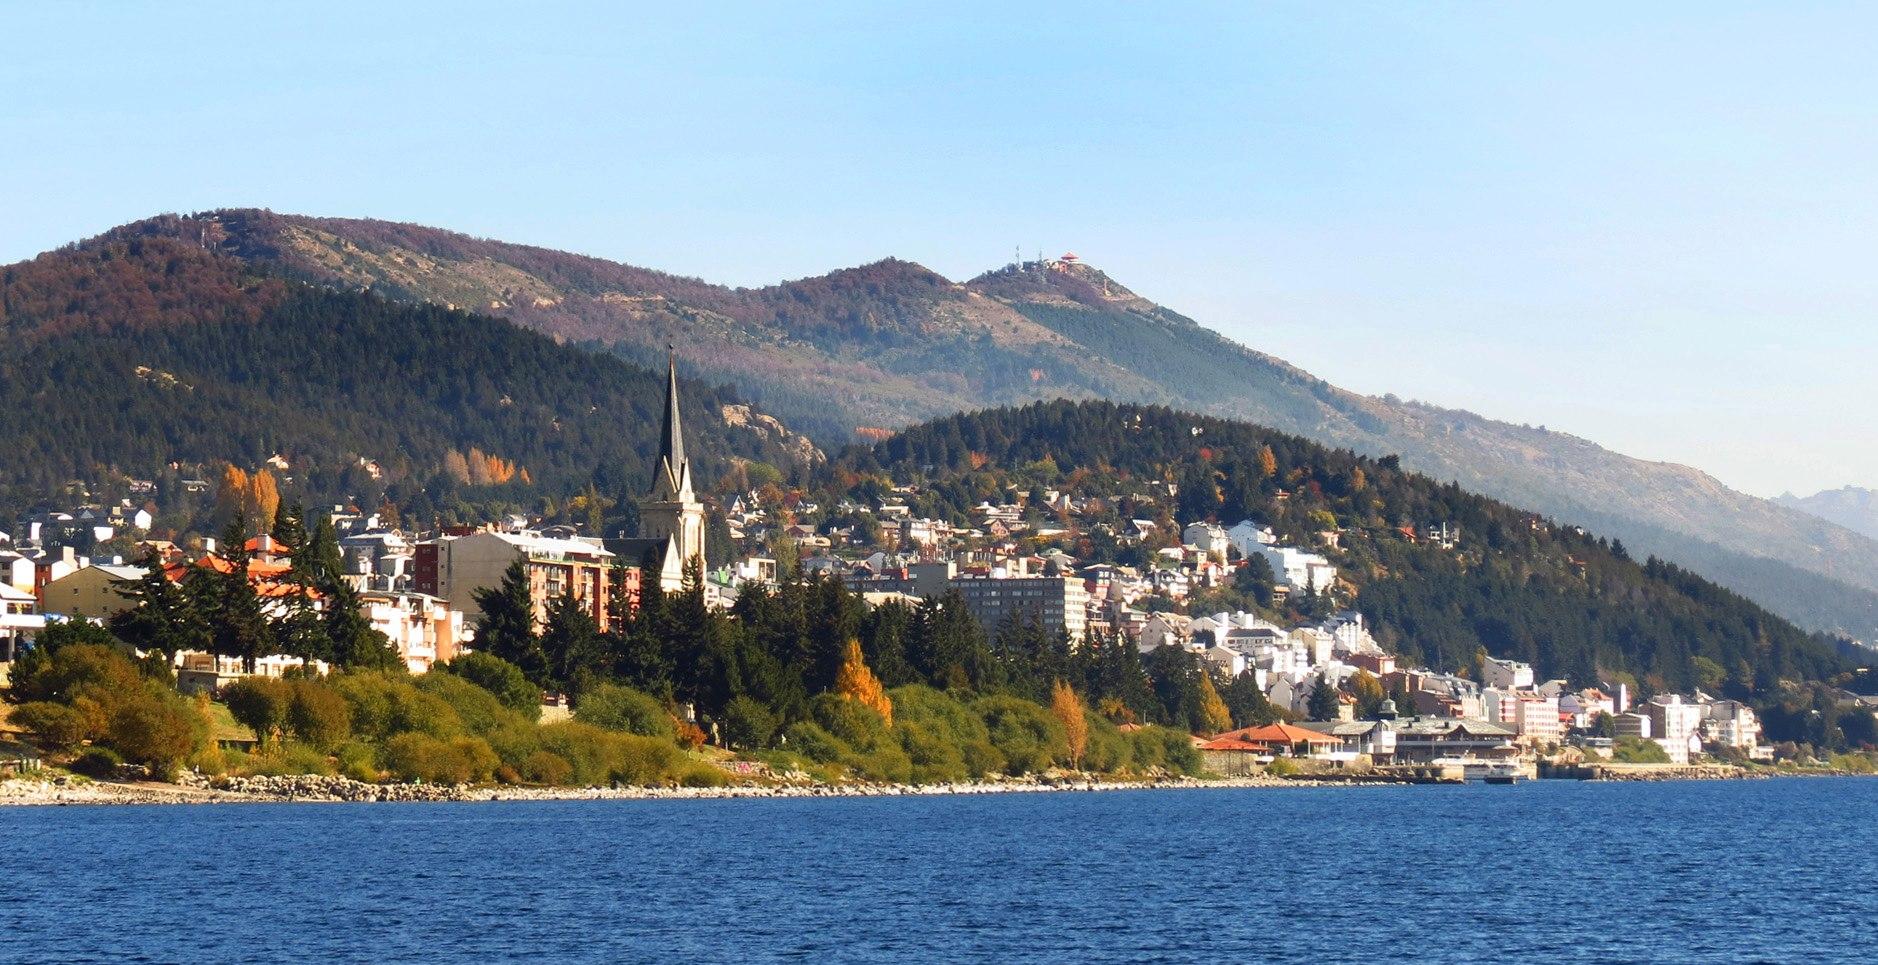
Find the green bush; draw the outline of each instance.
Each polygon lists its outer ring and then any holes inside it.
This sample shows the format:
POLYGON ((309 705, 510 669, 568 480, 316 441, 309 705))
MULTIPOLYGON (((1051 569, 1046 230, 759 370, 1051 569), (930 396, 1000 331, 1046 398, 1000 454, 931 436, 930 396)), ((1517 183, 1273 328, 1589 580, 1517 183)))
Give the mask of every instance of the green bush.
POLYGON ((70 766, 70 771, 98 778, 114 778, 118 768, 125 762, 118 753, 108 748, 95 746, 87 748, 79 754, 70 766))
POLYGON ((993 746, 1005 757, 1005 773, 1015 776, 1045 771, 1068 753, 1068 744, 1061 724, 1048 709, 1029 701, 1005 695, 982 697, 971 705, 986 723, 993 746))
POLYGON ((1203 767, 1201 755, 1193 745, 1191 736, 1180 730, 1156 725, 1142 728, 1124 735, 1128 742, 1131 759, 1135 770, 1146 773, 1157 768, 1171 773, 1192 775, 1200 773, 1203 767))
POLYGON ((322 751, 329 751, 346 742, 350 736, 350 708, 344 698, 334 689, 315 680, 296 680, 291 685, 291 698, 287 713, 287 726, 298 739, 322 751))
POLYGON ((716 787, 724 787, 729 785, 729 775, 719 768, 703 764, 696 764, 682 770, 677 777, 678 786, 699 788, 716 787))
POLYGON ((150 684, 137 695, 128 695, 111 710, 105 741, 131 762, 145 764, 157 777, 172 779, 183 763, 208 743, 210 722, 193 703, 158 684, 150 684))
POLYGON ((259 754, 249 755, 235 771, 245 776, 331 775, 335 773, 333 762, 325 753, 304 743, 288 741, 259 754))
POLYGON ((723 719, 724 738, 728 745, 735 748, 754 750, 768 747, 774 739, 778 724, 776 718, 764 704, 748 696, 739 696, 729 701, 724 710, 723 719))
POLYGON ((1671 762, 1670 756, 1661 746, 1652 740, 1630 737, 1618 739, 1613 748, 1612 758, 1614 762, 1627 763, 1665 764, 1671 762))
POLYGON ((894 743, 884 743, 874 750, 851 759, 850 763, 856 772, 869 779, 877 782, 907 784, 913 780, 913 765, 907 753, 894 743))
POLYGON ((1277 757, 1264 767, 1264 772, 1270 776, 1281 777, 1291 776, 1299 773, 1299 766, 1289 758, 1277 757))
POLYGON ((589 688, 580 695, 574 710, 576 720, 609 730, 672 740, 675 734, 674 720, 663 704, 648 694, 617 684, 600 684, 589 688))
POLYGON ((573 772, 573 766, 567 760, 556 754, 543 750, 537 750, 526 758, 518 770, 522 777, 532 783, 553 786, 567 784, 573 772))
POLYGON ((686 761, 686 756, 671 740, 607 730, 578 720, 540 726, 541 748, 566 760, 572 767, 571 782, 583 785, 604 785, 613 784, 648 786, 673 783, 686 761))
POLYGON ((455 737, 463 731, 463 722, 448 702, 434 694, 421 691, 408 679, 375 672, 345 674, 332 683, 351 708, 351 731, 361 738, 383 742, 398 734, 414 732, 437 738, 455 737))
POLYGON ((464 729, 471 735, 485 736, 501 728, 529 722, 527 718, 504 704, 496 695, 465 678, 444 674, 426 674, 416 679, 414 685, 424 694, 438 699, 447 704, 464 729))
POLYGON ((786 748, 822 764, 837 763, 849 757, 852 752, 847 745, 819 725, 811 721, 800 721, 787 727, 784 735, 786 748))
POLYGON ((869 753, 879 748, 889 737, 887 725, 880 713, 860 702, 831 693, 824 693, 811 701, 811 716, 816 723, 856 753, 869 753))
POLYGON ((401 780, 449 784, 485 782, 491 779, 500 761, 487 742, 479 737, 463 736, 445 740, 415 730, 394 736, 384 746, 381 756, 386 769, 401 780))
POLYGON ((522 715, 530 722, 539 721, 541 711, 541 690, 530 682, 519 667, 491 654, 472 651, 435 668, 470 682, 494 695, 506 707, 522 715))
POLYGON ((969 743, 960 748, 968 775, 974 779, 980 779, 1003 772, 1008 765, 1001 752, 986 739, 969 743))
POLYGON ((1082 761, 1082 768, 1089 772, 1117 774, 1129 771, 1133 765, 1131 746, 1124 735, 1112 721, 1092 711, 1085 711, 1088 739, 1082 761))
POLYGON ((17 662, 9 677, 12 698, 23 702, 48 701, 70 704, 78 697, 89 695, 107 704, 115 696, 142 691, 144 679, 137 666, 121 648, 81 643, 66 646, 50 654, 32 649, 17 662))
POLYGON ((41 747, 53 752, 64 752, 75 748, 91 735, 91 723, 85 714, 68 705, 46 701, 35 701, 18 706, 11 711, 11 722, 27 731, 41 747))
POLYGON ((345 777, 362 782, 373 783, 382 780, 383 776, 376 762, 377 752, 373 746, 362 742, 354 741, 346 744, 339 749, 337 756, 339 772, 345 777))
POLYGON ((900 747, 910 762, 910 782, 924 784, 962 781, 972 776, 967 766, 963 749, 938 727, 927 721, 897 723, 894 730, 900 742, 900 747))
POLYGON ((277 740, 287 729, 294 698, 294 684, 284 680, 258 676, 239 679, 223 688, 220 697, 237 723, 249 728, 263 745, 277 740))

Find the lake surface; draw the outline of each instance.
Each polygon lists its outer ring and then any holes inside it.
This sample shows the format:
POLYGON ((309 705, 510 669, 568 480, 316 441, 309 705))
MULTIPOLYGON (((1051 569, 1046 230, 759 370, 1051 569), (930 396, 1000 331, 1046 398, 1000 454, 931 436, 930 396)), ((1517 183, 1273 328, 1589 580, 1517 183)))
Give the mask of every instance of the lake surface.
POLYGON ((1159 791, 868 799, 0 808, 5 874, 0 892, 0 959, 12 961, 693 961, 697 960, 1138 961, 1872 961, 1878 947, 1878 780, 1799 779, 1755 782, 1159 791))

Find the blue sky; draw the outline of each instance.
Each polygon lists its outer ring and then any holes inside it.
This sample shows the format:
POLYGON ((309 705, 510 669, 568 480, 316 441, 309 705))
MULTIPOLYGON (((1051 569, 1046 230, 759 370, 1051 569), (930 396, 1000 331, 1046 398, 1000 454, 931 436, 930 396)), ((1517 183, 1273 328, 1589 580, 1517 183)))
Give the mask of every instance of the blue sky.
POLYGON ((1351 389, 1419 398, 1578 434, 1632 455, 1690 463, 1757 495, 1878 483, 1878 274, 1866 265, 1878 238, 1878 67, 1868 51, 1878 13, 1848 5, 1224 5, 1167 12, 1101 4, 880 7, 711 4, 704 14, 613 4, 148 4, 17 4, 0 34, 0 259, 6 263, 148 214, 238 205, 413 221, 588 253, 736 284, 761 284, 897 255, 962 279, 1024 251, 1073 249, 1141 293, 1351 389))

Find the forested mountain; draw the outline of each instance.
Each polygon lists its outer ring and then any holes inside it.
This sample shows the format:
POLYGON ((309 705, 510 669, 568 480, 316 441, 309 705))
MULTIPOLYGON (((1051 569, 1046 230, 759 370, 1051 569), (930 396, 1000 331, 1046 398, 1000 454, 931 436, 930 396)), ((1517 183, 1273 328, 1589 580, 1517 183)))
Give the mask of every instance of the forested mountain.
MULTIPOLYGON (((663 398, 663 373, 569 346, 494 318, 259 275, 239 258, 173 236, 125 231, 0 270, 0 507, 19 511, 68 483, 216 471, 224 461, 251 468, 278 454, 309 499, 390 498, 427 522, 467 500, 529 507, 594 488, 609 498, 638 494, 649 477, 663 398)), ((681 394, 701 471, 713 475, 733 457, 764 460, 786 468, 804 454, 797 439, 745 411, 729 426, 724 407, 740 404, 728 391, 687 383, 681 394)))
POLYGON ((1839 489, 1823 491, 1806 497, 1798 497, 1788 492, 1774 500, 1783 505, 1821 518, 1873 538, 1878 538, 1878 491, 1858 487, 1846 486, 1839 489))
POLYGON ((829 463, 826 478, 831 490, 862 495, 893 485, 916 485, 915 509, 963 520, 978 502, 1048 487, 1102 500, 1103 510, 1067 523, 1073 549, 1099 559, 1113 544, 1094 536, 1103 523, 1120 529, 1131 516, 1156 514, 1182 523, 1205 517, 1228 525, 1249 517, 1269 524, 1289 544, 1319 547, 1354 585, 1354 605, 1371 623, 1380 640, 1411 661, 1446 669, 1471 669, 1478 651, 1533 662, 1541 676, 1591 683, 1628 673, 1651 690, 1708 689, 1767 696, 1781 680, 1823 680, 1844 669, 1831 642, 1810 636, 1752 602, 1671 563, 1633 558, 1622 545, 1404 469, 1393 456, 1376 459, 1258 426, 1151 406, 1057 402, 963 414, 920 425, 871 446, 852 446, 829 463), (1452 549, 1417 536, 1442 523, 1461 534, 1452 549))
POLYGON ((1094 397, 1161 404, 1260 423, 1376 456, 1397 452, 1412 469, 1626 539, 1638 549, 1676 560, 1807 626, 1878 639, 1878 542, 1825 520, 1736 492, 1693 468, 1629 458, 1570 435, 1494 421, 1471 413, 1348 392, 1143 299, 1090 266, 1057 262, 1007 267, 958 284, 910 262, 892 260, 763 288, 739 290, 574 254, 473 238, 432 228, 365 220, 314 218, 241 210, 145 222, 138 231, 161 230, 292 276, 339 287, 501 315, 527 327, 652 363, 673 343, 687 370, 734 386, 786 421, 830 444, 955 411, 1037 399, 1094 397))

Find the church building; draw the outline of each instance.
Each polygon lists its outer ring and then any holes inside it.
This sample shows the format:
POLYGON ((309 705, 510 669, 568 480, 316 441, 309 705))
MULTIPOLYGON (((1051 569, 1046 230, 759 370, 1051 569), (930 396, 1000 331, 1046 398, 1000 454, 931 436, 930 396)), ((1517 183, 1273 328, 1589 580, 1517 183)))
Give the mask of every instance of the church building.
POLYGON ((608 548, 627 563, 644 565, 643 579, 648 582, 656 576, 661 588, 669 592, 682 589, 687 566, 695 560, 701 573, 703 569, 705 523, 703 505, 695 496, 691 469, 686 455, 681 422, 675 361, 668 358, 668 376, 659 452, 647 498, 641 505, 638 536, 608 540, 608 548))

